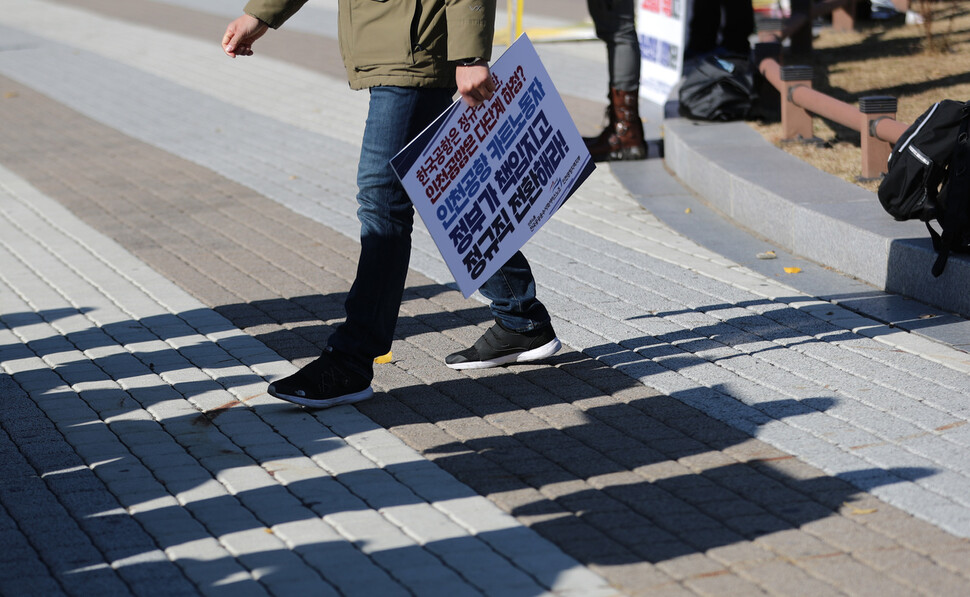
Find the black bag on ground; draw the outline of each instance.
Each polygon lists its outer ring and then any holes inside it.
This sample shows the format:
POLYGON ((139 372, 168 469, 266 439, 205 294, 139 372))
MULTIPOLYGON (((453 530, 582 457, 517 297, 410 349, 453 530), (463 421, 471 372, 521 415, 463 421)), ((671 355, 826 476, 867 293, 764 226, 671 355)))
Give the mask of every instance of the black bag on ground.
POLYGON ((878 188, 878 197, 885 210, 897 220, 918 219, 926 223, 938 256, 931 271, 935 277, 941 275, 951 252, 970 252, 970 152, 967 129, 970 124, 970 102, 944 100, 935 104, 917 119, 898 140, 889 158, 888 171, 878 188), (936 220, 943 232, 938 232, 929 222, 936 220))
POLYGON ((684 77, 678 93, 680 115, 688 118, 713 121, 727 121, 743 119, 750 114, 755 99, 754 86, 750 63, 746 58, 706 56, 695 63, 694 67, 684 77))

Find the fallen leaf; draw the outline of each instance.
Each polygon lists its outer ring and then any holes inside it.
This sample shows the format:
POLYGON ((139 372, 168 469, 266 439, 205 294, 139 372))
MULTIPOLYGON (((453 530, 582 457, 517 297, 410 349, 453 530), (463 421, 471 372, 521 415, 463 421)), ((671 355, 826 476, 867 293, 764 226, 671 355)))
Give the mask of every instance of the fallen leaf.
POLYGON ((856 515, 865 515, 874 513, 878 511, 878 508, 858 508, 854 506, 848 502, 843 502, 843 506, 849 510, 849 514, 856 515))
POLYGON ((393 357, 392 351, 385 354, 374 359, 374 363, 381 364, 392 362, 393 357))
POLYGON ((771 250, 761 253, 759 253, 755 256, 759 259, 767 260, 772 259, 776 259, 777 257, 775 251, 771 250))
POLYGON ((685 210, 685 214, 689 214, 692 213, 692 209, 690 208, 686 208, 685 210))
POLYGON ((785 273, 794 274, 799 273, 801 272, 801 268, 797 267, 785 267, 784 269, 785 273))
POLYGON ((11 92, 5 92, 3 96, 6 99, 14 98, 18 97, 18 96, 17 92, 9 91, 11 92))

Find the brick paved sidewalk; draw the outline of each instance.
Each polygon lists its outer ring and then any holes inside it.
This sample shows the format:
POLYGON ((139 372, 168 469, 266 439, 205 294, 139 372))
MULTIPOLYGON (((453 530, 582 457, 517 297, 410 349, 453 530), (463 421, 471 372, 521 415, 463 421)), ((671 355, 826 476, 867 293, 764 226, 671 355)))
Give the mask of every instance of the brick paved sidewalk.
MULTIPOLYGON (((204 593, 465 594, 609 593, 664 595, 960 595, 969 582, 966 354, 882 326, 746 270, 670 231, 637 206, 606 168, 601 169, 528 249, 566 349, 547 364, 459 374, 440 365, 444 355, 474 340, 488 323, 487 310, 455 292, 424 230, 419 232, 392 363, 378 368, 375 400, 312 414, 268 398, 264 382, 313 357, 338 319, 356 260, 353 184, 362 100, 327 70, 295 66, 282 46, 274 59, 229 62, 200 31, 224 27, 224 17, 188 12, 182 4, 136 3, 165 23, 163 31, 104 17, 120 4, 103 0, 23 3, 3 0, 0 4, 0 180, 2 452, 0 592, 204 593)), ((550 48, 547 63, 597 64, 587 46, 550 48)), ((592 100, 564 80, 571 106, 592 100)))

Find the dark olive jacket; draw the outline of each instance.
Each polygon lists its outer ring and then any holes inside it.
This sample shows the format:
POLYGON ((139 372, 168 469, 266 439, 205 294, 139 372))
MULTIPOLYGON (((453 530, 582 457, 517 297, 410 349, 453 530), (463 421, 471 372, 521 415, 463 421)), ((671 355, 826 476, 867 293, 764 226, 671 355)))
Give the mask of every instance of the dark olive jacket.
MULTIPOLYGON (((359 89, 382 85, 409 87, 446 87, 455 85, 454 71, 457 61, 474 58, 490 59, 494 32, 495 0, 338 0, 339 21, 338 32, 340 48, 351 88, 359 89)), ((276 29, 303 6, 307 0, 250 0, 244 11, 276 29)))

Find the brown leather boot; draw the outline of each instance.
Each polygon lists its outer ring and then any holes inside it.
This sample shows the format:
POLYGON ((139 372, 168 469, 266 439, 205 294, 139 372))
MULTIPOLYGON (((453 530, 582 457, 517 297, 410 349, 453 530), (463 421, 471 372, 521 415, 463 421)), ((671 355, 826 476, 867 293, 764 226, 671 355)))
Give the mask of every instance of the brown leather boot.
POLYGON ((646 159, 647 155, 647 148, 644 138, 643 126, 639 116, 638 91, 624 91, 611 87, 610 94, 610 103, 607 109, 607 126, 597 137, 583 137, 594 162, 646 159))

